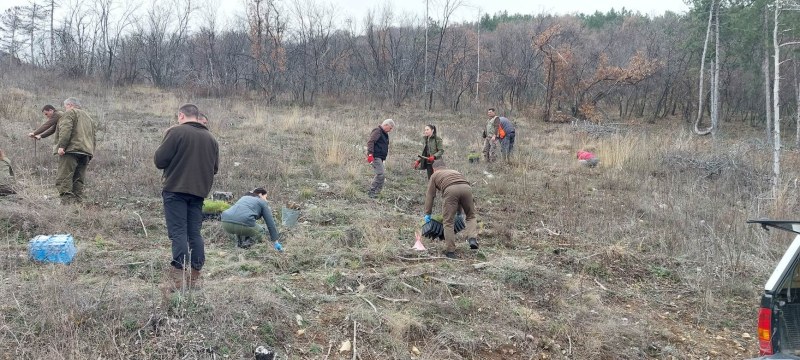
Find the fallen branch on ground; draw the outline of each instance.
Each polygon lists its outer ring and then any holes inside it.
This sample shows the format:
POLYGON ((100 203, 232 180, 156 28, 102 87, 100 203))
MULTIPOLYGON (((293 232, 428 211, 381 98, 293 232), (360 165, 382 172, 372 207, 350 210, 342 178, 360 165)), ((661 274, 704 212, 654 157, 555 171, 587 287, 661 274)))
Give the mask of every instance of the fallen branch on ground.
POLYGON ((380 299, 392 302, 408 302, 411 300, 407 299, 397 299, 386 297, 380 295, 376 295, 376 297, 380 298, 380 299))
POLYGON ((419 261, 436 260, 443 259, 457 261, 464 261, 466 260, 458 259, 453 259, 445 257, 434 257, 414 258, 409 258, 398 256, 396 257, 398 258, 405 261, 419 261))
POLYGON ((450 285, 461 286, 473 286, 473 284, 464 283, 456 282, 448 280, 438 278, 434 277, 430 277, 430 279, 440 282, 450 285))
POLYGON ((604 286, 596 279, 594 279, 594 281, 602 290, 607 291, 609 290, 604 286))
POLYGON ((560 236, 561 234, 552 230, 551 230, 544 225, 543 221, 539 221, 542 226, 542 228, 535 230, 542 230, 547 231, 549 235, 554 236, 560 236))
POLYGON ((406 213, 407 211, 403 209, 398 206, 398 202, 401 198, 401 196, 399 196, 395 199, 394 204, 394 208, 403 213, 406 213))
POLYGON ((352 356, 352 360, 356 360, 357 356, 356 347, 357 324, 355 318, 353 321, 353 341, 352 352, 353 350, 352 356))
POLYGON ((146 263, 145 261, 141 261, 139 262, 135 262, 119 264, 115 264, 115 266, 130 266, 141 265, 146 263))
POLYGON ((417 288, 410 285, 404 282, 401 282, 401 284, 407 287, 416 292, 421 294, 422 293, 421 290, 417 289, 417 288))
POLYGON ((364 297, 359 295, 358 297, 360 298, 369 304, 377 314, 378 311, 375 305, 370 301, 364 297))
POLYGON ((281 286, 281 288, 294 298, 296 298, 295 294, 285 286, 281 286))
POLYGON ((473 268, 477 270, 488 267, 491 264, 487 262, 483 262, 481 263, 477 263, 472 265, 473 268))
POLYGON ((141 226, 142 226, 144 233, 144 234, 147 239, 148 235, 148 234, 142 218, 138 213, 134 211, 133 213, 139 218, 141 226))

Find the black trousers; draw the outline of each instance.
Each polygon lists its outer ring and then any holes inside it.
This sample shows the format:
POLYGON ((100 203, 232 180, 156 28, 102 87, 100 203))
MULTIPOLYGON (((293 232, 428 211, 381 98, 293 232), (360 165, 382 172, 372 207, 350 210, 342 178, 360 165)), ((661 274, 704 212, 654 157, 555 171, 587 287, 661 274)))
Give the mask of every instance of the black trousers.
POLYGON ((203 198, 190 194, 162 191, 162 195, 166 225, 172 249, 172 258, 171 265, 178 269, 183 269, 185 264, 189 264, 194 270, 201 270, 205 261, 204 242, 200 232, 203 217, 202 212, 203 198))

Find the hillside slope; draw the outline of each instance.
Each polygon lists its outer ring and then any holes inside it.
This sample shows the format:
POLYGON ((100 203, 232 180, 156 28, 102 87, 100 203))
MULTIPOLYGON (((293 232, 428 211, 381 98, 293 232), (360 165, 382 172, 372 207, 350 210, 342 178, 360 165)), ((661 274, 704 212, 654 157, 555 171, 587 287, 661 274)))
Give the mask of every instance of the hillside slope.
MULTIPOLYGON (((0 144, 10 155, 22 187, 20 196, 0 200, 0 317, 0 352, 5 359, 83 358, 251 358, 256 346, 268 346, 290 359, 351 359, 353 351, 339 352, 340 344, 349 339, 361 359, 626 359, 744 358, 755 354, 756 307, 759 289, 788 240, 745 225, 745 219, 761 215, 784 216, 797 210, 796 196, 789 191, 779 201, 781 212, 770 213, 770 202, 757 200, 768 187, 769 149, 753 139, 762 132, 743 128, 717 144, 689 135, 678 119, 662 126, 636 123, 599 126, 542 123, 534 119, 514 117, 518 130, 516 158, 512 166, 469 164, 467 153, 479 150, 483 114, 431 114, 415 110, 341 107, 308 109, 264 107, 257 101, 230 99, 186 99, 174 94, 141 87, 107 90, 81 85, 69 94, 19 85, 5 90, 8 101, 0 111, 0 144), (151 163, 153 153, 178 106, 187 101, 196 102, 208 115, 221 147, 221 167, 214 189, 239 194, 256 186, 266 186, 274 213, 290 201, 303 205, 299 226, 285 230, 284 254, 263 243, 246 250, 236 248, 214 221, 202 225, 208 249, 203 288, 163 300, 158 289, 170 256, 160 201, 160 174, 151 163), (457 261, 442 259, 443 243, 425 241, 428 252, 413 252, 414 232, 421 226, 425 175, 411 169, 425 123, 435 123, 445 141, 445 160, 473 183, 481 227, 480 250, 472 251, 460 241, 457 261), (53 186, 56 163, 47 138, 36 145, 24 135, 42 121, 38 111, 45 102, 57 104, 67 96, 79 97, 101 126, 99 149, 88 170, 87 203, 79 207, 60 206, 53 186), (392 133, 386 187, 379 199, 369 199, 365 191, 372 174, 363 151, 368 131, 385 118, 394 118, 399 127, 392 133), (36 234, 73 233, 80 251, 70 266, 32 264, 25 256, 27 240, 36 234), (577 166, 574 153, 583 147, 596 151, 604 162, 594 170, 577 166)), ((783 167, 796 177, 798 154, 788 151, 783 167)))

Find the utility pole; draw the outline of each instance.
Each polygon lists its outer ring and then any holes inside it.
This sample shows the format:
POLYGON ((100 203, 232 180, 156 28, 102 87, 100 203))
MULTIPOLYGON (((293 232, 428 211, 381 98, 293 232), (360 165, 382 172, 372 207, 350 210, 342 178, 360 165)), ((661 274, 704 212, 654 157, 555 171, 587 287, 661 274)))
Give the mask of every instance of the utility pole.
POLYGON ((428 43, 429 13, 428 15, 429 7, 429 0, 424 1, 426 5, 425 14, 425 19, 424 23, 425 27, 425 43, 424 66, 424 92, 426 95, 428 91, 427 88, 428 84, 427 80, 428 70, 428 43))
POLYGON ((480 73, 480 65, 481 33, 481 10, 482 9, 478 8, 478 23, 477 38, 478 42, 477 55, 477 63, 476 86, 476 95, 475 99, 476 105, 479 104, 479 95, 480 73))

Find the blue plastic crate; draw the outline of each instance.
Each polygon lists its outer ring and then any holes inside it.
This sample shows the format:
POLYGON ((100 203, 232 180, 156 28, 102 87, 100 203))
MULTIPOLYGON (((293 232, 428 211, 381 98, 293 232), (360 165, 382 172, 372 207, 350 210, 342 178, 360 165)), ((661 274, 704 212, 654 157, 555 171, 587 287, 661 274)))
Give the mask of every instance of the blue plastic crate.
POLYGON ((40 235, 35 237, 29 241, 29 255, 33 260, 41 262, 57 263, 70 264, 76 254, 77 250, 74 244, 73 236, 69 234, 58 234, 54 235, 40 235))

